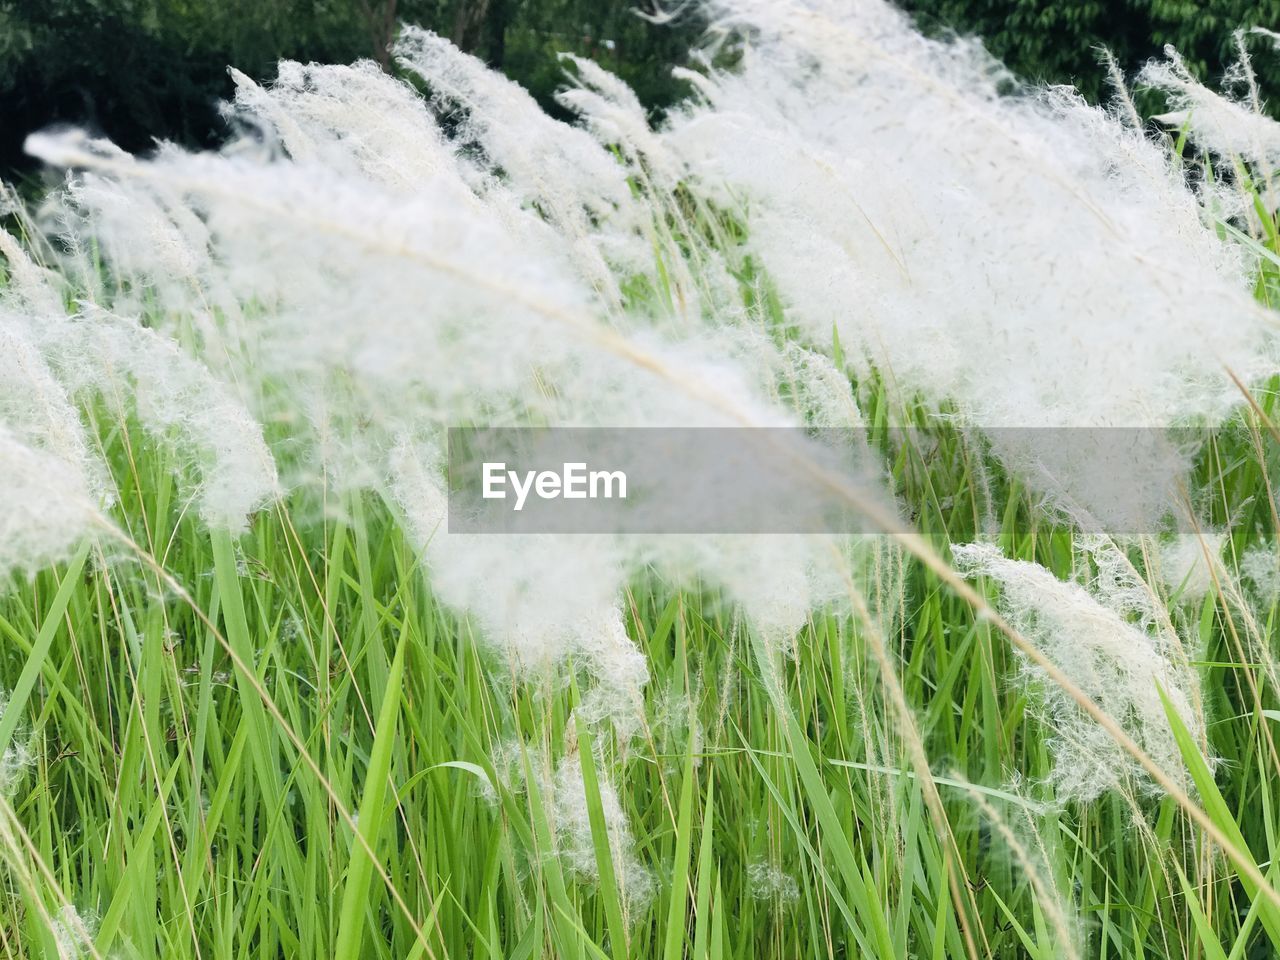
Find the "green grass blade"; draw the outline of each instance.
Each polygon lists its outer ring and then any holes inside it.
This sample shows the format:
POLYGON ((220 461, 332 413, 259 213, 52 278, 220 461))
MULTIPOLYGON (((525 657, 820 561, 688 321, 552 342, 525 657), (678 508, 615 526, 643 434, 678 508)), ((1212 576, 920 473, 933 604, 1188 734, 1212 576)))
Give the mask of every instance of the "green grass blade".
POLYGON ((374 868, 371 852, 376 854, 377 841, 388 821, 384 808, 400 704, 400 697, 407 635, 403 633, 387 678, 385 692, 377 722, 373 748, 370 757, 358 819, 358 834, 352 837, 351 856, 347 871, 334 954, 335 960, 359 960, 362 956, 365 919, 369 903, 369 890, 374 868))

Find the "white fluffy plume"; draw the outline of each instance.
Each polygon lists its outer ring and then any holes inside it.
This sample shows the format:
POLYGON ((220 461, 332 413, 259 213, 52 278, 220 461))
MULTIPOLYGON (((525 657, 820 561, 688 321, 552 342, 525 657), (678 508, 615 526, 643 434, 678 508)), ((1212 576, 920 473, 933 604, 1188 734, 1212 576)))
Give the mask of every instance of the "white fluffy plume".
MULTIPOLYGON (((994 545, 977 543, 952 547, 957 569, 969 577, 988 577, 1000 586, 999 607, 1011 623, 1026 636, 1165 770, 1186 783, 1188 778, 1161 700, 1161 690, 1188 728, 1202 737, 1203 725, 1193 706, 1198 700, 1194 675, 1171 647, 1171 639, 1151 622, 1154 614, 1133 577, 1123 576, 1105 554, 1099 564, 1102 575, 1093 591, 1077 583, 1062 581, 1036 563, 1006 558, 994 545)), ((1056 760, 1051 779, 1058 800, 1089 800, 1131 778, 1135 783, 1148 783, 1141 768, 1062 689, 1050 682, 1029 662, 1024 668, 1045 723, 1053 730, 1049 744, 1056 760)))
MULTIPOLYGON (((955 405, 963 419, 979 427, 1153 427, 1218 418, 1240 400, 1227 369, 1246 380, 1276 369, 1272 320, 1252 302, 1240 251, 1207 228, 1198 198, 1171 167, 1162 147, 1064 89, 1022 91, 977 42, 926 40, 898 10, 879 0, 728 0, 712 4, 722 31, 741 42, 741 67, 712 73, 700 84, 703 102, 677 115, 664 139, 683 159, 691 188, 745 219, 748 254, 762 261, 794 321, 816 344, 828 343, 833 321, 847 350, 903 392, 955 405)), ((1073 444, 1024 446, 995 437, 998 453, 1077 514, 1117 522, 1090 457, 1073 444)), ((1153 518, 1171 508, 1180 458, 1157 446, 1135 449, 1122 466, 1151 486, 1133 495, 1153 518)))

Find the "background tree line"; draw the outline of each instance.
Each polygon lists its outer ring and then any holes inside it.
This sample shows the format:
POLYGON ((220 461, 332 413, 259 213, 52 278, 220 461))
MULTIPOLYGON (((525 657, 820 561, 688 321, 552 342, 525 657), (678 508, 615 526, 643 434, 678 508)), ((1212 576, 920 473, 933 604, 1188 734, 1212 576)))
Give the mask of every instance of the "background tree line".
MULTIPOLYGON (((387 62, 386 47, 401 19, 440 31, 522 84, 552 110, 551 95, 563 78, 555 53, 566 50, 593 57, 631 83, 643 101, 658 110, 678 96, 680 87, 669 75, 704 28, 698 16, 676 0, 0 0, 0 176, 23 170, 22 142, 29 131, 57 122, 86 125, 130 150, 146 149, 157 135, 192 146, 213 146, 225 132, 215 105, 232 92, 225 66, 233 64, 258 79, 269 79, 279 58, 338 63, 369 56, 387 62), (656 24, 643 17, 677 6, 686 8, 672 23, 656 24)), ((1031 79, 1073 83, 1093 99, 1105 91, 1105 70, 1098 64, 1098 47, 1106 46, 1130 69, 1172 42, 1205 77, 1214 78, 1233 57, 1231 31, 1241 26, 1280 26, 1279 0, 902 0, 927 30, 975 33, 1018 73, 1031 79)), ((1280 56, 1267 53, 1255 61, 1265 91, 1280 90, 1280 56)))
POLYGON ((260 80, 272 78, 279 59, 343 63, 364 57, 387 63, 387 46, 401 20, 431 28, 515 79, 553 110, 551 95, 564 79, 556 54, 566 50, 592 57, 627 80, 645 102, 658 108, 674 99, 680 87, 669 75, 703 31, 696 17, 687 14, 664 26, 642 17, 659 13, 656 0, 0 0, 0 176, 23 170, 22 142, 30 131, 58 122, 86 125, 130 150, 146 150, 158 136, 192 146, 212 146, 226 133, 216 106, 233 91, 226 67, 231 64, 260 80))
MULTIPOLYGON (((917 22, 929 32, 953 31, 981 36, 989 50, 1025 79, 1072 84, 1094 100, 1107 93, 1107 70, 1100 65, 1099 48, 1106 47, 1128 72, 1162 53, 1165 44, 1173 44, 1202 79, 1215 83, 1237 56, 1232 33, 1241 28, 1261 27, 1280 30, 1280 0, 899 0, 902 6, 916 14, 917 22)), ((1271 52, 1271 41, 1253 37, 1249 43, 1263 92, 1273 92, 1280 100, 1280 56, 1271 52)))

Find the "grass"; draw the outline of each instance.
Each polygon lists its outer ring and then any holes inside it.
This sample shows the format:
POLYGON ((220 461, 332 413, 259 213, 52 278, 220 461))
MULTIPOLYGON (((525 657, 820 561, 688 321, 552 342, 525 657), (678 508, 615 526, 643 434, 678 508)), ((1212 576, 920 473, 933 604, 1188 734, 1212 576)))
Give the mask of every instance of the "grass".
MULTIPOLYGON (((886 549, 860 577, 883 608, 901 596, 890 652, 926 750, 947 827, 939 831, 863 630, 851 619, 817 612, 787 658, 765 648, 713 592, 676 592, 660 582, 636 582, 625 599, 628 627, 651 663, 644 735, 623 750, 608 731, 573 718, 579 687, 557 675, 514 681, 504 661, 436 602, 391 512, 371 496, 321 504, 305 491, 260 516, 245 537, 210 534, 182 513, 168 464, 123 424, 104 436, 124 494, 114 516, 148 560, 85 546, 70 561, 11 587, 0 600, 0 682, 10 695, 0 723, 0 748, 32 740, 36 762, 0 804, 0 956, 13 957, 581 958, 964 957, 1263 957, 1280 943, 1277 913, 1165 796, 1110 794, 1092 804, 1045 805, 1051 754, 1007 643, 929 572, 886 549), (541 770, 577 752, 587 790, 595 867, 565 861, 541 770), (598 784, 614 784, 654 888, 647 900, 619 887, 598 784)), ((1215 774, 1186 730, 1180 731, 1203 809, 1273 878, 1277 856, 1276 692, 1232 640, 1237 612, 1213 594, 1186 617, 1202 645, 1215 774)), ((903 495, 937 545, 972 537, 976 478, 954 465, 981 459, 956 433, 935 426, 937 449, 902 453, 893 469, 903 495)), ((1028 499, 1000 482, 1005 550, 1070 575, 1070 533, 1035 524, 1028 499)), ((1265 471, 1243 429, 1206 454, 1203 470, 1225 491, 1266 490, 1265 471)), ((1263 628, 1274 643, 1274 598, 1263 628)), ((1263 392, 1254 427, 1275 398, 1263 392)))
MULTIPOLYGON (((573 712, 587 678, 568 669, 520 679, 465 621, 441 608, 394 513, 378 497, 300 490, 258 516, 243 537, 205 530, 180 497, 170 461, 127 416, 96 410, 96 432, 121 492, 112 516, 131 544, 85 544, 66 562, 0 592, 0 752, 30 744, 33 764, 0 792, 0 957, 218 959, 287 957, 320 960, 499 958, 730 960, 863 957, 1166 958, 1250 960, 1280 954, 1280 912, 1239 863, 1254 864, 1275 891, 1280 864, 1280 755, 1274 743, 1280 700, 1272 675, 1280 597, 1265 598, 1252 627, 1223 590, 1171 609, 1196 651, 1209 722, 1203 744, 1168 711, 1202 811, 1241 856, 1228 860, 1173 798, 1132 785, 1087 804, 1056 801, 1046 780, 1053 765, 1050 736, 1006 638, 932 572, 883 541, 855 577, 886 630, 885 649, 858 618, 817 610, 787 655, 765 644, 712 588, 677 590, 655 578, 636 580, 623 598, 628 630, 650 663, 642 736, 626 744, 573 712), (560 760, 577 757, 587 800, 588 854, 569 858, 550 787, 560 760), (634 852, 609 833, 611 784, 634 837, 634 852), (632 853, 650 874, 648 895, 619 863, 632 853), (906 736, 897 687, 916 733, 906 736)), ((967 437, 925 409, 898 410, 877 382, 855 385, 869 424, 914 423, 931 444, 881 448, 901 502, 936 550, 975 539, 989 494, 1003 551, 1069 578, 1076 572, 1072 532, 1039 519, 1032 498, 967 437)), ((1256 542, 1275 542, 1273 434, 1278 383, 1270 383, 1202 453, 1194 479, 1212 525, 1231 527, 1226 569, 1256 542)), ((1262 240, 1237 237, 1265 253, 1256 294, 1268 302, 1280 271, 1280 239, 1269 216, 1262 240)), ((783 337, 781 305, 759 276, 744 281, 783 337)), ((1139 567, 1152 542, 1128 547, 1139 567)))

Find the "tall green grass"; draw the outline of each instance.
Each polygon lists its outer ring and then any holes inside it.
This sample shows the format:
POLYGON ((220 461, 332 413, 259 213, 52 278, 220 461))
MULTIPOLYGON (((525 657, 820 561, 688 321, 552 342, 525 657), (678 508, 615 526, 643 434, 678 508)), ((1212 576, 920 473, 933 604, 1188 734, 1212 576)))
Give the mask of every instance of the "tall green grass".
MULTIPOLYGON (((437 602, 393 510, 375 497, 300 490, 259 515, 242 538, 207 532, 180 497, 170 461, 131 419, 101 409, 94 428, 121 495, 111 514, 125 541, 83 545, 69 561, 0 591, 0 753, 30 754, 33 762, 0 786, 0 955, 6 958, 113 957, 165 960, 437 958, 733 960, 866 957, 1094 957, 1241 960, 1280 955, 1280 911, 1170 798, 1129 787, 1090 803, 1057 802, 1045 780, 1053 766, 1051 738, 1006 639, 933 574, 885 541, 859 576, 889 630, 890 678, 861 620, 818 610, 786 653, 768 647, 712 588, 676 590, 656 577, 634 581, 623 600, 628 630, 650 663, 642 736, 625 744, 573 713, 580 694, 571 670, 517 678, 504 658, 437 602), (567 861, 546 787, 559 761, 576 755, 585 786, 594 865, 567 861), (601 790, 614 786, 654 889, 644 898, 620 885, 601 790), (927 761, 920 770, 891 694, 896 677, 927 761)), ((1200 810, 1276 890, 1280 865, 1280 692, 1242 637, 1241 611, 1216 589, 1196 605, 1174 605, 1180 628, 1196 640, 1209 725, 1202 744, 1169 712, 1200 810)), ((982 535, 988 511, 1000 520, 995 535, 1007 556, 1039 562, 1065 580, 1077 574, 1072 532, 1039 518, 1033 498, 966 435, 926 408, 900 409, 878 382, 854 384, 868 425, 914 424, 916 444, 880 446, 896 492, 919 531, 941 552, 982 535)), ((1193 480, 1209 523, 1233 530, 1223 557, 1228 579, 1250 546, 1274 543, 1278 381, 1259 389, 1201 455, 1193 480)), ((1236 236, 1261 254, 1258 300, 1274 304, 1280 234, 1267 214, 1261 239, 1236 236)), ((777 298, 747 262, 742 286, 777 338, 791 336, 777 298)), ((1254 630, 1275 653, 1280 597, 1264 598, 1254 630)), ((1150 541, 1129 546, 1140 567, 1150 541)))
MULTIPOLYGON (((67 564, 11 584, 0 599, 0 684, 10 695, 0 720, 0 750, 30 741, 35 764, 5 791, 0 808, 0 956, 16 957, 225 958, 559 958, 1040 957, 1264 957, 1280 949, 1278 914, 1168 798, 1120 791, 1091 804, 1054 805, 1042 781, 1052 765, 1047 735, 1006 642, 930 573, 888 549, 865 575, 880 606, 898 610, 890 651, 924 745, 950 837, 939 831, 864 631, 850 618, 816 613, 788 656, 764 649, 713 590, 676 592, 657 580, 635 582, 624 600, 628 628, 651 663, 644 734, 625 748, 572 716, 579 690, 560 675, 516 680, 503 659, 436 603, 392 512, 371 497, 328 500, 305 490, 259 516, 242 539, 209 534, 182 510, 168 463, 127 423, 102 420, 99 433, 123 492, 113 516, 135 545, 124 551, 85 546, 67 564), (597 874, 561 859, 542 770, 577 752, 586 784, 597 874), (616 787, 654 891, 643 901, 618 888, 598 787, 605 778, 616 787)), ((1201 807, 1272 878, 1280 842, 1277 692, 1235 639, 1238 613, 1214 593, 1185 615, 1200 639, 1214 772, 1185 730, 1179 730, 1201 807)), ((927 424, 937 446, 898 451, 891 471, 920 528, 941 548, 974 537, 980 487, 995 491, 1005 551, 1071 576, 1071 534, 1035 522, 1032 502, 1001 476, 977 477, 982 451, 920 411, 893 411, 927 424)), ((1198 482, 1219 493, 1221 510, 1265 517, 1273 464, 1260 452, 1276 396, 1264 390, 1233 432, 1203 454, 1198 482)), ((861 401, 873 423, 889 400, 866 384, 861 401)), ((1256 535, 1236 532, 1226 566, 1256 535)), ((1274 643, 1276 598, 1262 627, 1274 643)))

